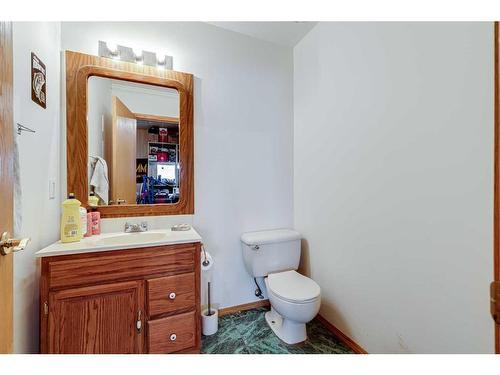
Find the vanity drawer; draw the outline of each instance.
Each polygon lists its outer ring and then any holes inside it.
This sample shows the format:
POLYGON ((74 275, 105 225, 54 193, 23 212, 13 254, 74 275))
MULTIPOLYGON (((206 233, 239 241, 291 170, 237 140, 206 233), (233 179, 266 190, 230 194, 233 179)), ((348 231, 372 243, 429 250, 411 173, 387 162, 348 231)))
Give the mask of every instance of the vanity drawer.
POLYGON ((126 250, 118 250, 99 253, 92 253, 58 256, 44 259, 48 272, 49 288, 56 288, 110 282, 118 279, 123 280, 139 279, 163 274, 174 273, 178 274, 195 271, 195 257, 197 244, 175 244, 177 245, 160 246, 126 250))
POLYGON ((194 308, 196 303, 195 298, 195 272, 184 274, 164 277, 147 280, 148 306, 149 315, 151 316, 194 308))
POLYGON ((172 353, 191 348, 195 346, 196 340, 196 332, 195 311, 186 313, 160 319, 148 321, 148 348, 149 353, 172 353))

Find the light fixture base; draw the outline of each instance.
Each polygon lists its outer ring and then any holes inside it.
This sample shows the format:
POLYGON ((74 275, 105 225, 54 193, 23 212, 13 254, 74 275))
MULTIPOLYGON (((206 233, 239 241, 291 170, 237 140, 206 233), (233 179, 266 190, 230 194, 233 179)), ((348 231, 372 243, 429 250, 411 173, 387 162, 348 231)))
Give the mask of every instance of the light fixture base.
POLYGON ((98 46, 98 53, 99 57, 103 57, 123 61, 155 67, 160 67, 164 69, 173 70, 173 57, 168 55, 164 56, 162 60, 158 59, 156 53, 148 51, 144 51, 139 55, 135 53, 133 48, 125 46, 118 45, 115 50, 110 49, 107 43, 103 41, 99 41, 98 46))

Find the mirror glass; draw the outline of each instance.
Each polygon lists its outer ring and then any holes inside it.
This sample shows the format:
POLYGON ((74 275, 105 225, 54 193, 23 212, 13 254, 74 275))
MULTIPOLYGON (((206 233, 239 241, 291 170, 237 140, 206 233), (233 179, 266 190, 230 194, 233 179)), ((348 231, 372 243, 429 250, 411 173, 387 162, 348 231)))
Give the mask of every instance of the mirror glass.
POLYGON ((179 126, 179 93, 176 89, 93 76, 88 79, 87 113, 88 145, 88 170, 89 192, 99 198, 99 205, 173 204, 178 202, 180 193, 179 126))

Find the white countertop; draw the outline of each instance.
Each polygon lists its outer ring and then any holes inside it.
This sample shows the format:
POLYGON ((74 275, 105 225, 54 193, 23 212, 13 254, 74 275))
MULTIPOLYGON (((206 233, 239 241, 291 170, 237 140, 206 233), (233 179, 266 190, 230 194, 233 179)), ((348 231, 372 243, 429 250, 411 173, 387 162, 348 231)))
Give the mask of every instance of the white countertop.
POLYGON ((136 233, 127 233, 119 232, 102 234, 84 238, 78 242, 66 243, 56 242, 42 249, 34 254, 38 257, 65 255, 109 251, 155 246, 199 242, 202 240, 199 234, 192 228, 187 231, 173 231, 170 229, 159 229, 136 233))

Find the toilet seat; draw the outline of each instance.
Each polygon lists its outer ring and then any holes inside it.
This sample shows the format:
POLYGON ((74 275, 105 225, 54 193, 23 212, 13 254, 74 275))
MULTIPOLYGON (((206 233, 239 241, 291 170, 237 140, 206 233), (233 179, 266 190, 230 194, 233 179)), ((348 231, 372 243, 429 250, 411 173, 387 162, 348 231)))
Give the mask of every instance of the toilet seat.
POLYGON ((293 271, 288 271, 270 274, 268 275, 266 284, 269 292, 273 294, 277 297, 288 302, 297 303, 308 303, 316 299, 320 296, 320 287, 315 281, 292 270, 293 271))

